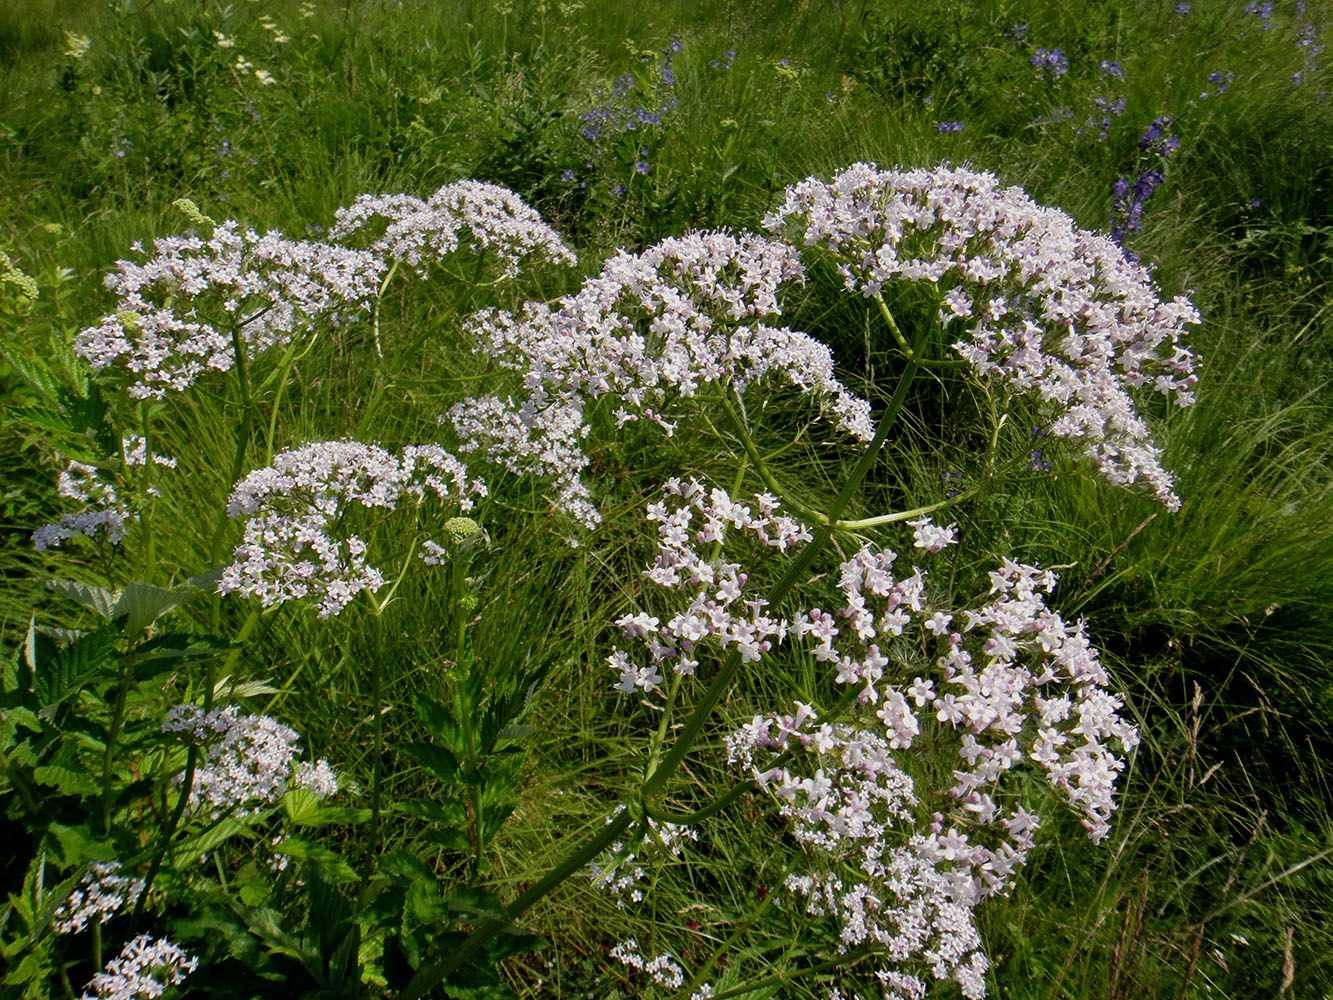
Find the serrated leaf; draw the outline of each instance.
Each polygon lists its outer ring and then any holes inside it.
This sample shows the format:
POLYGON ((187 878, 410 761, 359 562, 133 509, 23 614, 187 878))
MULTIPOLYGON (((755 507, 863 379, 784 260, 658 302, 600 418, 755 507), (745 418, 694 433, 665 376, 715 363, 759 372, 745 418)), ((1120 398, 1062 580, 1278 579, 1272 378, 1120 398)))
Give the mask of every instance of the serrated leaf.
POLYGON ((436 739, 453 746, 460 746, 460 729, 450 710, 442 704, 423 696, 414 697, 414 703, 417 713, 428 733, 436 739))
POLYGON ((218 567, 190 577, 186 582, 190 586, 211 593, 215 592, 225 570, 225 567, 218 567))
POLYGON ((471 849, 471 843, 468 837, 463 831, 450 827, 435 827, 422 834, 427 841, 443 848, 461 853, 469 853, 471 849))
POLYGON ((53 853, 54 859, 63 867, 68 867, 88 861, 111 861, 116 859, 114 847, 95 835, 87 826, 72 827, 57 823, 51 823, 47 829, 47 833, 56 849, 53 853))
POLYGON ((55 765, 35 767, 32 773, 33 780, 40 785, 56 789, 61 795, 78 796, 94 796, 100 793, 100 785, 87 771, 55 765))
POLYGON ((455 754, 445 747, 423 741, 415 741, 401 744, 400 748, 447 785, 457 783, 458 779, 459 763, 455 754))
POLYGON ((136 634, 149 626, 163 614, 172 609, 204 595, 205 591, 195 588, 169 590, 142 583, 133 583, 126 586, 120 595, 113 610, 113 617, 126 617, 125 632, 129 635, 136 634))
POLYGON ((53 657, 59 649, 53 640, 41 633, 37 626, 35 616, 33 616, 25 638, 24 651, 24 662, 34 675, 38 669, 38 665, 53 657))
POLYGON ((43 707, 43 711, 49 714, 49 710, 80 690, 88 681, 102 672, 107 656, 120 636, 120 629, 116 623, 111 622, 60 649, 41 666, 34 669, 33 692, 43 707))
POLYGON ((467 825, 467 814, 463 804, 447 799, 442 801, 424 800, 413 800, 399 803, 397 809, 444 826, 461 828, 467 825))
POLYGON ((93 611, 106 620, 115 617, 114 610, 120 596, 118 592, 103 588, 67 580, 53 579, 47 581, 48 588, 64 594, 83 606, 93 611))
POLYGON ((378 860, 378 870, 410 882, 422 882, 433 883, 437 882, 437 877, 430 867, 414 854, 401 849, 387 852, 378 860))
MULTIPOLYGON (((278 689, 269 684, 266 679, 259 678, 247 681, 234 681, 228 676, 218 680, 214 687, 214 701, 228 701, 259 696, 265 696, 278 693, 278 689)), ((223 650, 214 650, 219 653, 223 650)))
POLYGON ((447 899, 448 906, 451 910, 508 921, 502 902, 493 894, 477 887, 459 887, 450 892, 447 899))

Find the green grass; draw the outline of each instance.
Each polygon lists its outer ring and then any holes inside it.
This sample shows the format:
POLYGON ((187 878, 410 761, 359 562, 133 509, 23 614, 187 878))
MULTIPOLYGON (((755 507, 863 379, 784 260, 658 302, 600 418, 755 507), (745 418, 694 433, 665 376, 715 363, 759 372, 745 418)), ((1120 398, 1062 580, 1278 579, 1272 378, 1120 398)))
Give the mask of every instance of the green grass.
MULTIPOLYGON (((396 446, 440 438, 435 417, 477 386, 503 384, 465 349, 460 320, 475 307, 562 295, 611 253, 700 227, 757 228, 786 183, 862 160, 909 167, 958 162, 993 171, 1091 228, 1106 229, 1112 182, 1150 166, 1135 141, 1156 115, 1171 114, 1181 143, 1131 242, 1167 294, 1188 293, 1205 317, 1192 342, 1203 360, 1196 407, 1153 415, 1185 505, 1177 515, 1089 478, 1068 457, 953 511, 969 543, 952 577, 956 593, 985 592, 985 570, 1000 556, 1066 567, 1054 602, 1069 619, 1085 614, 1144 730, 1109 841, 1093 850, 1070 819, 1054 819, 1012 894, 979 908, 995 997, 1326 997, 1333 970, 1330 794, 1333 566, 1333 308, 1333 101, 1317 98, 1331 74, 1305 65, 1292 5, 1281 5, 1268 32, 1238 5, 1198 4, 1183 18, 1161 3, 769 3, 741 0, 614 4, 365 2, 222 5, 46 3, 0 9, 0 246, 42 289, 30 316, 0 314, 6 351, 40 362, 108 307, 100 276, 131 244, 184 226, 171 201, 190 196, 207 214, 304 237, 364 191, 422 193, 464 176, 511 186, 572 241, 582 267, 539 270, 499 293, 442 275, 385 306, 382 350, 321 332, 280 398, 272 385, 258 396, 264 436, 272 413, 275 449, 346 436, 396 446), (634 74, 633 96, 652 100, 673 38, 674 106, 659 124, 591 146, 579 133, 620 74, 634 74), (1054 117, 1065 106, 1080 120, 1111 85, 1128 103, 1103 142, 1054 117), (1027 64, 1037 46, 1065 50, 1071 72, 1051 81, 1027 64), (1198 99, 1213 69, 1236 73, 1226 93, 1198 99), (233 70, 240 53, 278 81, 267 87, 233 70), (64 56, 66 29, 93 39, 82 61, 64 56), (1099 60, 1121 60, 1124 84, 1098 80, 1099 60), (266 11, 292 41, 277 43, 257 19, 266 11)), ((634 518, 668 475, 698 475, 731 486, 739 445, 696 432, 673 438, 633 425, 596 446, 592 478, 607 526, 572 549, 534 483, 497 473, 478 517, 493 538, 471 643, 490 684, 542 668, 512 816, 495 837, 485 883, 503 899, 532 883, 638 783, 654 715, 615 698, 606 664, 617 617, 639 606, 638 573, 651 555, 652 534, 634 518)), ((398 745, 419 736, 412 695, 450 696, 449 594, 427 579, 409 579, 385 619, 324 622, 287 607, 262 617, 235 669, 278 690, 253 704, 300 730, 309 748, 368 789, 373 758, 368 660, 382 665, 388 800, 431 794, 432 782, 398 745)), ((524 918, 548 947, 507 960, 504 978, 521 997, 642 996, 642 983, 605 953, 626 936, 705 959, 781 879, 757 795, 712 822, 688 854, 709 864, 664 868, 647 909, 624 911, 577 876, 524 918)), ((31 616, 53 627, 88 623, 43 585, 48 576, 124 581, 143 569, 142 551, 33 553, 27 535, 55 514, 53 439, 24 411, 33 395, 3 364, 0 622, 7 648, 18 649, 31 616)), ((154 416, 163 451, 189 456, 210 478, 163 483, 155 513, 159 584, 205 570, 235 444, 231 383, 217 378, 154 416)), ((976 476, 985 409, 955 384, 918 386, 904 425, 860 498, 867 511, 940 497, 945 472, 976 476)), ((818 690, 812 664, 791 661, 743 675, 681 785, 702 799, 726 783, 719 744, 729 725, 818 690)), ((818 275, 792 304, 793 323, 833 345, 852 385, 893 372, 886 344, 866 341, 864 309, 818 275)), ((811 961, 796 946, 827 947, 812 919, 775 905, 729 950, 718 987, 811 961)), ((764 424, 761 450, 782 453, 778 476, 831 498, 852 460, 781 414, 764 424)), ((424 845, 423 823, 395 814, 388 846, 423 851, 445 880, 464 877, 461 854, 424 845)), ((196 613, 199 628, 239 629, 248 609, 228 603, 196 613)), ((1015 420, 1000 448, 1021 459, 1027 430, 1015 420)), ((1309 3, 1309 21, 1333 31, 1327 3, 1309 3)), ((767 996, 823 996, 801 980, 767 996)), ((351 828, 333 846, 353 850, 364 833, 351 828)), ((121 424, 134 408, 112 399, 121 424)))

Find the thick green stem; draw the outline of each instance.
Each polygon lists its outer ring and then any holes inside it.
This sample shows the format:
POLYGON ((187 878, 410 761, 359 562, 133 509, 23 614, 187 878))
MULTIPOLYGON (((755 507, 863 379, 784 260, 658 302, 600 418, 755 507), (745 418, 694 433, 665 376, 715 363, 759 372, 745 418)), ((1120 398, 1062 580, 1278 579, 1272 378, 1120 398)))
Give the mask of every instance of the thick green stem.
POLYGON ((633 822, 629 810, 623 810, 611 819, 600 833, 573 852, 562 862, 505 908, 505 919, 491 918, 476 927, 470 936, 445 958, 420 968, 400 994, 400 1000, 415 1000, 434 988, 478 951, 490 938, 499 933, 571 875, 580 870, 615 842, 633 822))
MULTIPOLYGON (((237 432, 236 446, 227 481, 227 490, 231 490, 240 478, 248 448, 253 418, 253 406, 247 370, 244 346, 241 337, 241 328, 244 322, 233 324, 232 339, 236 375, 242 410, 237 432)), ((225 506, 220 512, 209 546, 209 568, 216 567, 219 563, 222 542, 229 518, 225 506)), ((221 617, 221 598, 215 595, 213 611, 214 627, 220 627, 221 617)))
POLYGON ((109 836, 111 827, 111 808, 113 767, 117 743, 124 720, 128 694, 133 682, 134 658, 132 653, 127 655, 122 668, 121 677, 113 697, 112 716, 104 749, 103 770, 101 778, 101 823, 103 836, 109 836))
POLYGON ((151 581, 155 568, 155 540, 152 522, 154 488, 154 474, 153 446, 147 401, 140 401, 140 429, 144 442, 144 461, 142 474, 139 478, 139 492, 140 522, 144 539, 145 567, 143 578, 146 582, 151 581))
MULTIPOLYGON (((482 924, 444 960, 420 968, 400 995, 400 1000, 414 1000, 435 987, 474 954, 491 938, 562 882, 602 852, 634 821, 628 808, 616 815, 601 833, 570 853, 564 860, 505 909, 505 919, 493 918, 482 924)), ((825 522, 816 528, 812 542, 806 545, 767 597, 770 605, 778 605, 805 576, 806 572, 833 534, 832 523, 837 521, 874 464, 904 404, 919 366, 913 352, 880 419, 875 435, 825 515, 825 522)), ((644 803, 662 791, 692 748, 701 729, 740 668, 740 651, 733 650, 694 710, 661 766, 647 776, 637 797, 644 803)), ((847 957, 804 971, 814 971, 846 961, 847 957)))

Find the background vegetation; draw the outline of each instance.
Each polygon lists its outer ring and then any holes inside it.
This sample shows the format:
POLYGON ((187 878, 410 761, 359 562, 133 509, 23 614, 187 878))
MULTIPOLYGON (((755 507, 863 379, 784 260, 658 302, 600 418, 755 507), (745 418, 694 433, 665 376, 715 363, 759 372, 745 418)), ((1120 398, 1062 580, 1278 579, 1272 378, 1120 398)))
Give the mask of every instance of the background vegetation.
MULTIPOLYGON (((1056 466, 956 509, 970 546, 963 581, 1003 555, 1064 568, 1056 602, 1066 618, 1086 616, 1145 732, 1107 845, 1051 836, 1035 853, 1014 894, 980 908, 995 997, 1326 997, 1333 994, 1333 807, 1327 762, 1333 754, 1333 468, 1333 101, 1327 98, 1327 4, 1000 2, 763 2, 752 0, 263 3, 32 1, 0 5, 0 247, 41 289, 30 313, 4 316, 0 629, 12 656, 33 616, 48 626, 84 625, 75 606, 44 586, 53 575, 98 583, 124 576, 135 558, 92 549, 36 553, 29 533, 56 516, 56 437, 26 371, 77 384, 69 339, 107 308, 100 277, 134 243, 182 228, 171 201, 189 196, 206 214, 301 236, 331 225, 334 210, 364 192, 428 193, 460 177, 506 184, 536 208, 579 252, 581 269, 537 272, 506 295, 549 298, 570 290, 608 255, 701 227, 756 228, 786 184, 866 159, 888 167, 960 163, 991 171, 1093 229, 1110 229, 1114 182, 1163 173, 1128 241, 1168 294, 1187 293, 1205 317, 1192 342, 1204 362, 1195 408, 1152 415, 1185 504, 1178 514, 1056 466), (1164 115, 1180 146, 1165 160, 1140 148, 1140 135, 1164 115), (1039 49, 1064 53, 1065 73, 1032 65, 1039 49), (656 118, 621 128, 627 108, 656 118)), ((549 867, 566 838, 597 823, 641 762, 643 713, 615 700, 603 658, 651 539, 622 518, 579 549, 565 545, 566 524, 496 512, 473 652, 497 692, 538 676, 514 811, 491 844, 487 886, 506 899, 549 867)), ((264 616, 237 669, 274 690, 253 702, 301 731, 310 749, 365 785, 371 765, 363 661, 385 663, 388 745, 412 736, 411 692, 446 688, 445 598, 425 582, 407 584, 377 647, 356 627, 328 633, 308 614, 264 616)), ((699 848, 718 861, 707 885, 664 878, 647 910, 625 910, 578 878, 527 918, 546 946, 507 961, 503 977, 520 996, 637 996, 641 984, 605 953, 623 937, 725 939, 779 876, 766 862, 773 832, 740 806, 708 828, 699 848)), ((370 371, 333 337, 294 367, 295 388, 273 406, 281 445, 348 436, 390 444, 425 440, 478 364, 464 349, 459 319, 494 296, 462 273, 384 311, 380 367, 370 371)), ((912 403, 918 434, 902 434, 875 474, 886 496, 931 499, 974 474, 976 422, 963 401, 928 387, 912 403)), ((598 500, 606 511, 639 510, 667 475, 691 473, 730 483, 734 460, 710 439, 669 439, 633 427, 593 456, 598 500)), ((853 385, 887 363, 865 336, 867 318, 815 275, 791 324, 830 343, 853 385)), ((159 417, 161 448, 217 470, 219 504, 235 438, 204 392, 159 417)), ((215 512, 190 509, 163 483, 157 563, 178 580, 206 568, 215 512)), ((731 693, 723 714, 744 719, 800 679, 751 676, 731 693)), ((761 924, 729 962, 797 962, 761 924)), ((390 798, 409 799, 428 783, 420 768, 390 750, 390 798)), ((835 464, 795 449, 791 476, 833 477, 835 464)), ((419 850, 423 827, 403 816, 390 835, 419 850)), ((690 776, 708 788, 718 761, 703 754, 690 776)), ((440 846, 440 872, 466 859, 440 846)), ((8 866, 4 890, 16 892, 24 872, 8 866)), ((796 983, 772 995, 815 995, 796 983)))

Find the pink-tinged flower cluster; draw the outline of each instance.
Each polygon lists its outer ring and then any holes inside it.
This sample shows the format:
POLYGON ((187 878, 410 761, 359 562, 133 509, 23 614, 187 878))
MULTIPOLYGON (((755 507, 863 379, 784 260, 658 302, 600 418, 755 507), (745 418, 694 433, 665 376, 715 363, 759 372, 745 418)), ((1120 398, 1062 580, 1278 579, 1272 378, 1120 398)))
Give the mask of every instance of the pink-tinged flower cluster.
MULTIPOLYGON (((104 529, 109 544, 118 544, 124 537, 130 525, 138 520, 138 514, 122 496, 115 476, 107 469, 71 459, 57 477, 57 493, 61 497, 84 505, 82 510, 63 515, 59 521, 42 526, 32 534, 33 547, 39 551, 59 546, 74 536, 93 538, 104 529)), ((125 467, 143 467, 147 461, 146 439, 136 434, 122 439, 123 463, 125 467)), ((153 453, 153 465, 160 468, 176 468, 177 459, 153 453)), ((150 487, 148 493, 157 495, 156 487, 150 487)))
POLYGON ((106 863, 93 862, 83 874, 78 884, 52 914, 52 929, 58 934, 77 933, 82 931, 91 919, 109 917, 138 897, 145 887, 142 879, 122 876, 119 862, 114 861, 106 863))
POLYGON ((1148 427, 1136 411, 1130 391, 1150 387, 1184 406, 1193 402, 1194 358, 1181 341, 1186 328, 1200 318, 1186 298, 1161 301, 1148 272, 1107 237, 1079 229, 1065 212, 1039 206, 1018 187, 1003 188, 993 175, 960 169, 881 171, 868 164, 856 164, 826 182, 812 178, 788 188, 783 205, 764 220, 767 227, 807 246, 819 246, 835 255, 848 290, 871 298, 896 281, 929 282, 941 295, 940 322, 962 330, 953 346, 980 375, 995 377, 1039 397, 1055 411, 1050 434, 1078 441, 1110 482, 1120 485, 1142 482, 1171 510, 1180 506, 1148 427))
MULTIPOLYGON (((1008 561, 991 574, 992 590, 986 603, 965 609, 941 608, 932 600, 925 574, 914 566, 910 576, 895 572, 896 553, 865 547, 841 566, 840 586, 846 600, 834 615, 816 609, 795 617, 788 631, 794 640, 811 640, 815 657, 835 668, 837 683, 861 684, 860 703, 874 706, 892 749, 909 749, 927 724, 935 726, 937 740, 947 732, 957 735, 960 763, 948 794, 971 822, 988 827, 1004 822, 997 796, 1002 777, 1025 761, 1035 762, 1084 816, 1084 825, 1098 842, 1109 832, 1115 781, 1124 764, 1120 754, 1138 745, 1137 729, 1118 715, 1123 701, 1106 690, 1109 681, 1082 623, 1068 623, 1044 602, 1057 580, 1052 572, 1008 561), (895 685, 888 667, 916 669, 893 661, 895 647, 936 650, 933 670, 921 672, 909 685, 895 685)), ((1005 879, 983 866, 978 872, 979 892, 997 891, 1005 879)))
POLYGON ((517 275, 525 261, 532 256, 572 266, 577 263, 576 257, 538 213, 505 187, 469 180, 444 185, 426 200, 408 194, 362 195, 351 206, 339 209, 329 236, 340 241, 370 230, 377 234, 369 248, 387 258, 407 264, 424 277, 429 274, 429 263, 455 253, 465 242, 474 253, 494 252, 508 275, 517 275))
MULTIPOLYGON (((234 562, 224 569, 218 588, 221 593, 237 592, 260 599, 265 607, 292 600, 317 599, 320 618, 339 614, 360 591, 376 591, 384 582, 383 573, 369 562, 367 542, 347 528, 345 516, 357 509, 385 515, 406 502, 420 503, 430 497, 449 502, 464 511, 472 509, 473 498, 486 495, 485 483, 469 477, 463 463, 437 445, 407 446, 397 456, 377 446, 351 441, 313 443, 278 455, 270 466, 253 471, 235 487, 226 509, 232 518, 245 518, 242 542, 234 549, 234 562)), ((427 548, 423 557, 429 561, 435 549, 427 548)))
MULTIPOLYGON (((593 885, 605 891, 615 899, 618 907, 624 908, 627 903, 641 903, 645 898, 645 891, 650 880, 650 873, 644 868, 645 864, 662 865, 667 857, 678 858, 682 855, 685 841, 698 841, 698 831, 690 826, 657 821, 647 818, 648 827, 639 843, 630 848, 623 840, 613 843, 599 859, 589 864, 589 877, 593 885)), ((622 805, 607 818, 608 823, 624 809, 622 805)))
POLYGON ((660 986, 670 989, 680 989, 684 984, 684 974, 682 969, 669 953, 663 953, 651 958, 644 957, 637 941, 631 938, 617 944, 610 952, 610 957, 625 965, 642 971, 660 986))
POLYGON ((305 788, 321 798, 337 793, 337 778, 327 761, 299 762, 299 733, 267 716, 242 715, 234 705, 206 712, 191 703, 170 708, 161 726, 163 732, 183 734, 202 748, 202 758, 194 773, 189 802, 191 811, 244 816, 278 802, 290 787, 305 788))
POLYGON ((707 491, 697 482, 672 479, 663 487, 664 501, 648 506, 648 519, 658 523, 659 549, 653 564, 642 575, 652 583, 680 594, 689 603, 666 622, 644 612, 624 616, 616 622, 624 639, 639 646, 637 657, 617 648, 608 658, 608 664, 620 675, 617 691, 650 693, 663 683, 662 667, 688 677, 696 672, 705 643, 723 652, 736 648, 744 662, 756 662, 786 635, 787 622, 767 615, 763 599, 742 600, 748 577, 741 565, 703 554, 702 550, 717 547, 719 553, 730 536, 745 535, 750 543, 785 551, 812 539, 809 530, 796 519, 778 513, 778 500, 768 495, 756 495, 754 508, 733 500, 720 487, 707 491))
POLYGON ((591 529, 600 523, 600 515, 580 474, 589 462, 582 443, 591 428, 584 422, 582 401, 576 397, 559 398, 539 404, 536 393, 517 404, 511 396, 503 399, 493 396, 473 398, 452 407, 448 415, 461 442, 462 452, 480 452, 488 463, 502 466, 513 472, 551 480, 555 488, 554 506, 591 529))
POLYGON ((155 939, 147 934, 141 934, 124 946, 120 954, 109 961, 104 969, 93 976, 80 1000, 148 1000, 162 996, 168 987, 181 984, 197 967, 198 959, 166 939, 155 939))
POLYGON ((586 402, 611 394, 616 400, 618 425, 647 418, 672 433, 669 410, 677 400, 696 396, 710 384, 728 381, 739 391, 760 380, 777 379, 825 403, 839 427, 863 441, 873 436, 868 403, 851 395, 835 378, 829 348, 804 334, 768 326, 762 321, 779 316, 778 294, 784 285, 803 281, 804 271, 794 248, 756 236, 709 232, 668 239, 639 254, 620 253, 607 262, 599 276, 586 280, 579 292, 551 305, 529 302, 518 316, 493 308, 474 315, 467 324, 479 350, 522 375, 526 397, 517 404, 492 397, 460 403, 449 413, 467 449, 505 454, 508 465, 541 475, 549 464, 542 456, 575 452, 576 464, 561 477, 561 497, 574 501, 567 509, 591 527, 597 521, 579 477, 587 463, 581 445, 587 426, 570 427, 571 416, 582 414, 586 402), (519 416, 505 423, 495 417, 496 405, 505 405, 519 416), (496 434, 486 434, 487 424, 496 425, 496 434))
POLYGON ((214 227, 208 239, 193 235, 160 238, 154 241, 154 253, 142 263, 121 260, 104 281, 118 299, 115 311, 77 335, 74 347, 95 369, 121 368, 129 375, 129 396, 158 399, 187 388, 208 371, 227 371, 236 363, 231 333, 236 329, 248 358, 291 339, 322 318, 343 322, 367 310, 375 295, 386 264, 377 254, 315 242, 290 240, 275 231, 261 235, 230 220, 214 227))
MULTIPOLYGON (((803 899, 810 915, 832 917, 838 922, 840 950, 871 944, 878 946, 890 966, 928 966, 936 979, 954 979, 967 997, 984 997, 986 961, 971 912, 978 899, 968 870, 934 850, 930 842, 915 830, 916 795, 913 781, 899 766, 890 742, 880 733, 822 721, 812 707, 798 702, 795 715, 759 716, 728 738, 729 760, 746 768, 777 803, 779 814, 790 821, 793 835, 811 854, 813 871, 788 876, 784 888, 803 899)), ((924 982, 909 973, 883 970, 901 989, 911 985, 924 995, 924 982)))

